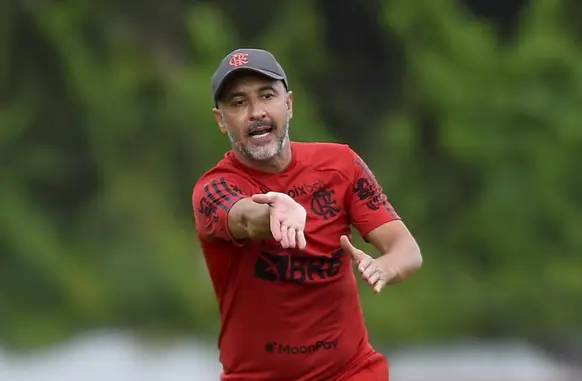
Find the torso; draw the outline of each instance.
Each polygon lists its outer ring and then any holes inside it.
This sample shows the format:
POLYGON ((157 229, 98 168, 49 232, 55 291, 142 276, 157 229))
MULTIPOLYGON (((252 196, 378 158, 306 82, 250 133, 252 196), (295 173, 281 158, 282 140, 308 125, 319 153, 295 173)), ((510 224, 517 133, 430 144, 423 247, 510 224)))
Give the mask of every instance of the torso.
MULTIPOLYGON (((222 324, 219 345, 224 372, 221 379, 231 381, 291 380, 296 381, 329 380, 350 365, 374 353, 369 343, 359 302, 356 282, 350 259, 340 248, 340 235, 350 233, 350 223, 347 211, 352 184, 347 174, 342 172, 335 157, 317 157, 317 148, 307 143, 294 143, 294 161, 285 172, 274 176, 246 170, 240 164, 232 163, 246 180, 245 187, 233 185, 247 195, 269 191, 283 192, 292 197, 307 210, 307 222, 305 233, 308 247, 302 252, 296 249, 283 249, 273 240, 250 242, 241 247, 230 244, 202 243, 209 269, 219 296, 222 324)), ((223 160, 234 160, 231 155, 223 160)))

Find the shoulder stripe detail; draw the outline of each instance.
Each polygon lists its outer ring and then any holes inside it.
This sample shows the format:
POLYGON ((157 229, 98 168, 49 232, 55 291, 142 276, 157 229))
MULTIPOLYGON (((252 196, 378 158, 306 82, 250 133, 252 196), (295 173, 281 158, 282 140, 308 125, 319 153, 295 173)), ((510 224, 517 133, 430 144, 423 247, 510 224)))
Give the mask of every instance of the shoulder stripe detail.
POLYGON ((240 200, 242 197, 239 193, 235 192, 231 187, 226 181, 224 177, 221 177, 220 179, 220 183, 224 188, 234 199, 236 201, 240 200))
POLYGON ((205 184, 204 189, 206 197, 214 204, 218 206, 226 211, 228 211, 228 207, 222 203, 219 199, 216 198, 210 190, 208 184, 205 184))
POLYGON ((227 183, 225 178, 221 177, 218 182, 215 178, 210 183, 210 187, 208 183, 204 187, 205 194, 212 203, 224 210, 227 212, 234 203, 242 198, 242 196, 232 190, 232 189, 227 183))

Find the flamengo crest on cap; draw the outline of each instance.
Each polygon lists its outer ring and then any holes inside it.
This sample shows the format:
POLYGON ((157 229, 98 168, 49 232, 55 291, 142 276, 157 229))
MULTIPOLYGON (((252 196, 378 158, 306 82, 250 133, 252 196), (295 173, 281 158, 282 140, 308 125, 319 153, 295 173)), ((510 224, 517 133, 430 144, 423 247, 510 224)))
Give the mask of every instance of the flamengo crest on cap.
POLYGON ((234 54, 233 54, 229 61, 229 65, 235 67, 236 67, 247 64, 248 62, 248 53, 236 53, 234 54))

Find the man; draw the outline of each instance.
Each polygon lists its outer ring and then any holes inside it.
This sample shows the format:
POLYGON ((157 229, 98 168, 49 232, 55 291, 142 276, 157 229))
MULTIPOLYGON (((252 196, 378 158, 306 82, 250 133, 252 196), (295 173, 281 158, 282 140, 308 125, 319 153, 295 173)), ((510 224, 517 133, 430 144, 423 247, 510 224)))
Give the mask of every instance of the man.
POLYGON ((403 280, 420 267, 422 260, 417 244, 392 207, 364 161, 346 145, 329 143, 302 143, 289 141, 289 127, 293 114, 293 99, 285 72, 270 52, 256 49, 238 49, 227 55, 221 62, 212 79, 215 106, 213 112, 220 131, 229 137, 233 147, 220 162, 201 177, 194 187, 192 198, 196 227, 215 292, 218 299, 221 318, 219 345, 223 381, 385 381, 389 380, 387 360, 369 344, 351 262, 355 262, 363 278, 378 292, 385 286, 403 280), (354 226, 364 238, 375 246, 382 255, 374 259, 350 243, 350 226, 354 226))

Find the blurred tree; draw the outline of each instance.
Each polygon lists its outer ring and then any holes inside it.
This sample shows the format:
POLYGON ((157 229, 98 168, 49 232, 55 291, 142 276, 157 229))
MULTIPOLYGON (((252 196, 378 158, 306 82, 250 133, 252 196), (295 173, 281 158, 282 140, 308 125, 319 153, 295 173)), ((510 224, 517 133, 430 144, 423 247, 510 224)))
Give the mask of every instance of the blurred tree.
POLYGON ((514 37, 519 29, 520 13, 525 9, 531 5, 531 1, 527 0, 465 0, 464 3, 471 11, 475 16, 489 20, 495 25, 501 41, 505 41, 514 37))
POLYGON ((0 18, 0 100, 0 156, 2 160, 0 190, 0 341, 17 347, 47 344, 82 329, 103 326, 122 326, 145 332, 214 334, 218 325, 216 306, 193 230, 190 200, 193 183, 229 149, 228 140, 218 132, 211 114, 210 78, 219 59, 237 46, 262 46, 274 52, 288 72, 296 102, 292 136, 298 140, 337 140, 351 142, 369 163, 425 251, 425 267, 413 280, 375 297, 366 287, 362 289, 364 308, 375 341, 395 345, 415 340, 471 335, 488 336, 519 335, 533 339, 580 324, 582 308, 576 301, 582 297, 582 235, 578 234, 582 205, 582 176, 575 165, 582 159, 582 137, 578 107, 582 100, 582 62, 579 27, 563 9, 576 9, 573 1, 536 0, 528 7, 517 1, 502 11, 484 11, 482 2, 387 1, 362 4, 281 0, 276 11, 228 0, 212 2, 170 0, 162 8, 155 2, 93 2, 86 0, 65 0, 58 2, 3 2, 0 18), (515 29, 508 41, 495 25, 499 20, 515 29))
MULTIPOLYGON (((550 1, 539 1, 522 13, 523 21, 519 36, 511 46, 502 46, 488 25, 472 23, 452 1, 438 3, 423 1, 407 4, 393 1, 386 8, 386 20, 399 34, 407 48, 408 72, 406 86, 410 91, 407 106, 393 122, 384 140, 377 139, 377 149, 385 153, 375 162, 392 163, 389 170, 381 171, 384 182, 402 209, 406 210, 427 254, 426 268, 421 276, 445 286, 431 293, 432 304, 446 310, 442 320, 433 319, 428 334, 497 336, 512 335, 534 336, 539 333, 577 326, 582 310, 577 304, 564 311, 563 306, 582 291, 581 239, 575 228, 580 221, 582 201, 579 197, 582 175, 575 169, 582 151, 582 130, 578 126, 579 111, 574 105, 582 101, 582 71, 580 49, 560 23, 560 5, 550 1)), ((416 288, 429 283, 413 282, 403 288, 402 295, 409 294, 405 302, 418 308, 407 318, 422 326, 427 306, 417 303, 427 291, 416 288)), ((391 334, 409 337, 415 333, 396 329, 391 334)))

